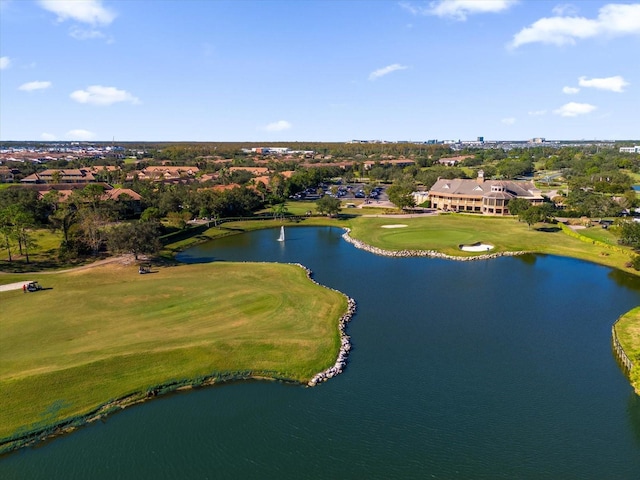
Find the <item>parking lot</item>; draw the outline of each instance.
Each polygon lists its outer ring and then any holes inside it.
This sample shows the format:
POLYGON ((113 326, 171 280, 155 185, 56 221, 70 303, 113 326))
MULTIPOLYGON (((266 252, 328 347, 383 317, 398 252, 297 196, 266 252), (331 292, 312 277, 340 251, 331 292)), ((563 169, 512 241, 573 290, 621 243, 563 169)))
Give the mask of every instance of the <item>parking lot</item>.
POLYGON ((321 184, 316 187, 309 188, 290 197, 295 200, 316 200, 325 195, 336 197, 344 201, 363 200, 366 204, 378 202, 388 202, 388 197, 385 192, 385 187, 380 186, 368 187, 364 184, 360 183, 350 183, 348 184, 341 184, 335 185, 321 184), (371 193, 367 196, 366 192, 368 188, 372 188, 371 193))

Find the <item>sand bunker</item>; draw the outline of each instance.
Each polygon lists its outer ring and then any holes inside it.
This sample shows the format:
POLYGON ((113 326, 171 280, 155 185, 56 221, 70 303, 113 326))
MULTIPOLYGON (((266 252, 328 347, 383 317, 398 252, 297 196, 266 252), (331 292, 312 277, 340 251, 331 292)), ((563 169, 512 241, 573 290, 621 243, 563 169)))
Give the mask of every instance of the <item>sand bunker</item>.
POLYGON ((468 245, 459 245, 459 248, 464 251, 471 252, 478 252, 489 251, 495 247, 492 245, 480 243, 474 243, 476 244, 468 245))
POLYGON ((393 224, 391 225, 382 225, 381 228, 403 228, 409 226, 405 224, 393 224))

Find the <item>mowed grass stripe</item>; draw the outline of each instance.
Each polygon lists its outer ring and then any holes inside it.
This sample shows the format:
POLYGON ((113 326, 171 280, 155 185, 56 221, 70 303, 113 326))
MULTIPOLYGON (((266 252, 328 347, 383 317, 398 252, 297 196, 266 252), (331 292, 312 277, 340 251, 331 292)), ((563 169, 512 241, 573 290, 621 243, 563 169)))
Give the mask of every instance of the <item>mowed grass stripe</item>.
POLYGON ((253 263, 240 264, 215 263, 161 268, 155 273, 140 276, 133 266, 109 265, 76 272, 43 276, 41 281, 48 290, 25 294, 21 291, 1 292, 0 381, 0 439, 26 426, 82 414, 109 400, 171 381, 199 377, 222 371, 268 370, 293 380, 304 381, 334 363, 339 347, 338 319, 346 310, 346 300, 343 295, 315 284, 308 279, 303 269, 292 265, 253 263))

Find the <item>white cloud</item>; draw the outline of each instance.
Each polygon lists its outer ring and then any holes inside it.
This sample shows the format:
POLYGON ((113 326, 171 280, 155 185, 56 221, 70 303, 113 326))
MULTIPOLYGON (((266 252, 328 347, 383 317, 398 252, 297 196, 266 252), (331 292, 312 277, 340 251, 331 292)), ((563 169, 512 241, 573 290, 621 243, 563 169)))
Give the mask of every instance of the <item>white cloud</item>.
POLYGON ((530 43, 540 43, 558 45, 574 45, 577 40, 600 36, 609 37, 627 35, 640 35, 640 3, 638 4, 608 4, 599 9, 597 18, 591 19, 583 17, 558 15, 554 17, 539 19, 530 26, 523 29, 514 36, 510 46, 514 48, 530 43))
POLYGON ((78 22, 94 25, 108 25, 115 19, 116 14, 103 6, 101 0, 39 0, 38 2, 41 7, 57 15, 58 21, 62 22, 68 19, 74 20, 78 22))
POLYGON ((26 83, 22 84, 19 88, 19 90, 25 91, 29 91, 41 90, 46 89, 51 87, 52 83, 49 81, 33 81, 26 83))
POLYGON ((409 67, 398 64, 393 64, 376 70, 370 73, 369 80, 374 80, 378 78, 389 74, 395 71, 407 69, 409 67))
POLYGON ((128 92, 114 87, 107 87, 99 85, 93 85, 95 86, 90 86, 85 90, 78 90, 71 93, 70 97, 74 100, 80 103, 101 106, 106 106, 121 102, 128 102, 133 104, 137 104, 141 103, 139 99, 128 92))
POLYGON ((579 93, 580 89, 576 87, 565 86, 562 90, 565 94, 571 95, 579 93))
POLYGON ((95 138, 95 133, 87 130, 81 129, 75 129, 67 132, 66 137, 70 140, 79 140, 84 141, 91 140, 95 138))
POLYGON ((47 141, 54 141, 56 140, 56 136, 53 134, 45 132, 44 131, 41 135, 41 139, 47 141))
POLYGON ((70 29, 69 34, 72 37, 78 40, 82 40, 101 39, 106 37, 104 33, 103 33, 98 30, 92 29, 83 29, 76 26, 70 29))
POLYGON ((581 103, 571 102, 564 105, 558 109, 554 110, 553 113, 564 117, 575 117, 575 116, 587 114, 595 110, 598 107, 585 103, 581 103))
POLYGON ((11 61, 9 57, 7 56, 3 56, 1 57, 0 58, 0 70, 3 70, 9 67, 11 63, 11 61))
POLYGON ((505 118, 501 119, 501 123, 502 123, 506 125, 511 125, 515 124, 516 120, 516 118, 512 117, 507 117, 509 118, 505 118))
POLYGON ((578 9, 575 5, 571 4, 560 4, 553 7, 552 13, 557 16, 565 16, 569 15, 573 16, 578 14, 578 9))
POLYGON ((629 85, 622 76, 617 76, 602 78, 598 78, 588 79, 583 76, 579 78, 579 85, 583 87, 593 88, 611 91, 613 92, 622 93, 625 87, 629 85))
POLYGON ((408 2, 401 2, 400 6, 414 15, 430 15, 450 18, 461 21, 466 20, 469 15, 485 13, 497 13, 506 10, 519 1, 517 0, 440 0, 430 2, 428 7, 420 6, 415 6, 408 2))
POLYGON ((528 115, 535 116, 541 116, 546 114, 547 113, 546 110, 537 110, 535 111, 530 111, 529 110, 528 115))
POLYGON ((287 130, 292 128, 292 124, 289 122, 284 120, 280 120, 269 124, 264 127, 263 129, 270 132, 275 132, 287 130))

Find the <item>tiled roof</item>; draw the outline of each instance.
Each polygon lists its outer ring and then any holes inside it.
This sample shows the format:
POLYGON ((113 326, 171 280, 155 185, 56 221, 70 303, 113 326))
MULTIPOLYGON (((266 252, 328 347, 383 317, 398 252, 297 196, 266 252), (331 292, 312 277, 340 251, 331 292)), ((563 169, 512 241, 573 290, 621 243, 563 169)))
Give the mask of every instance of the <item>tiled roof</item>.
POLYGON ((542 198, 540 190, 536 188, 532 182, 524 181, 508 181, 486 180, 480 183, 474 179, 440 179, 430 188, 429 193, 474 196, 488 196, 492 193, 507 193, 512 196, 503 198, 519 197, 524 198, 542 198), (505 192, 492 192, 490 188, 494 185, 500 185, 504 187, 505 192))

